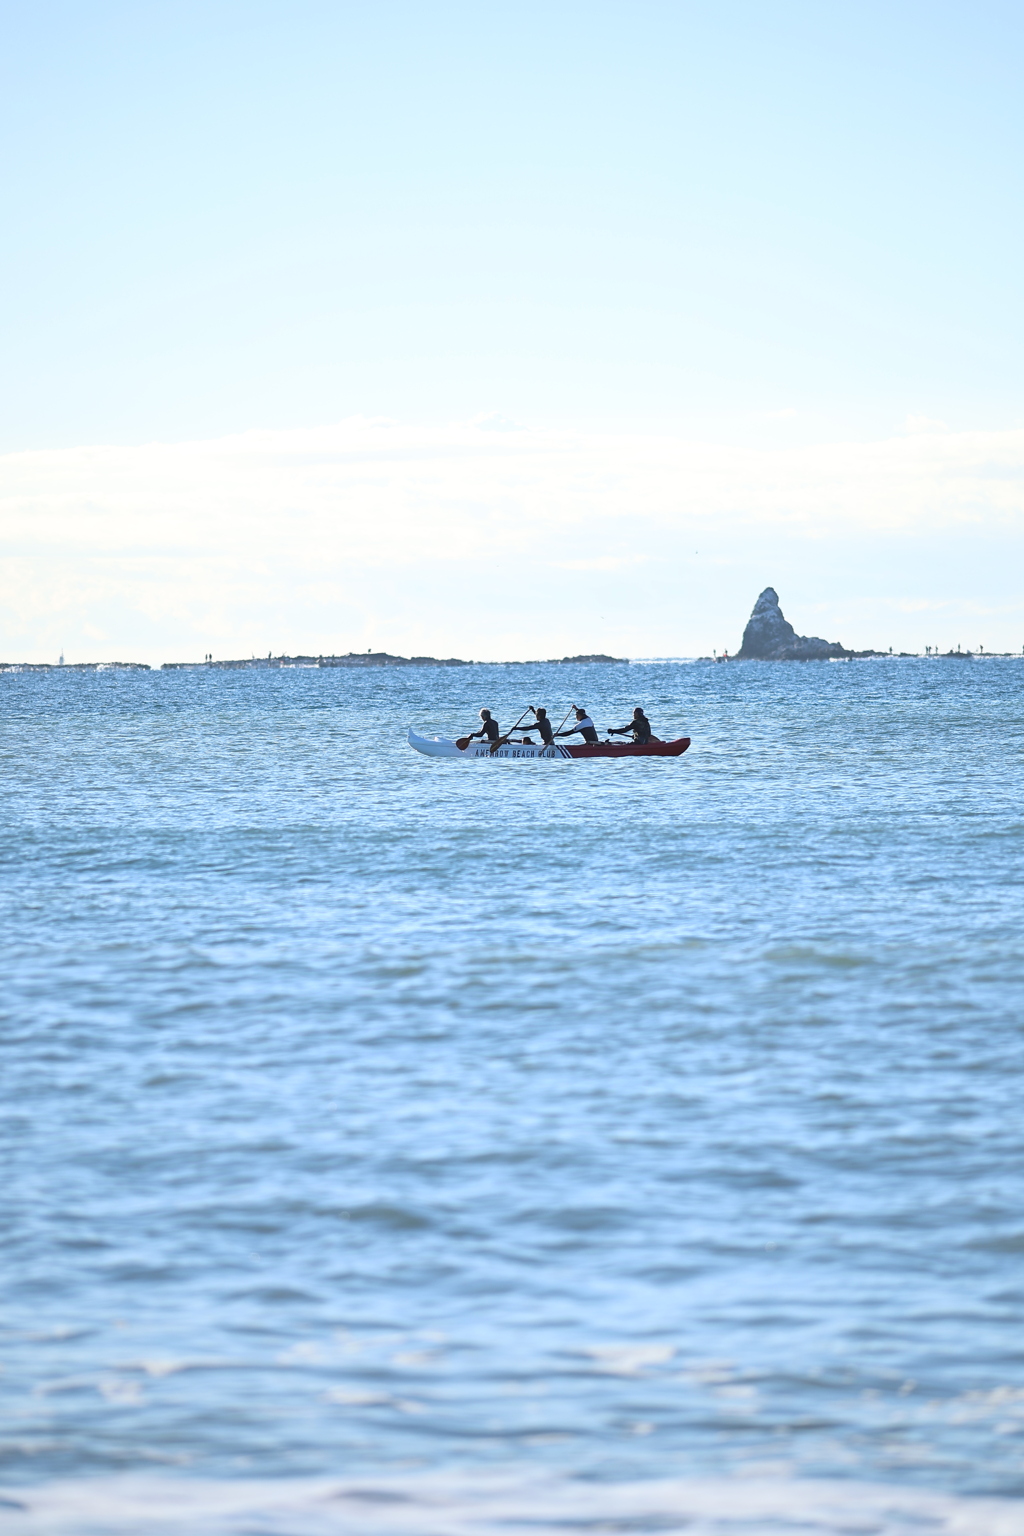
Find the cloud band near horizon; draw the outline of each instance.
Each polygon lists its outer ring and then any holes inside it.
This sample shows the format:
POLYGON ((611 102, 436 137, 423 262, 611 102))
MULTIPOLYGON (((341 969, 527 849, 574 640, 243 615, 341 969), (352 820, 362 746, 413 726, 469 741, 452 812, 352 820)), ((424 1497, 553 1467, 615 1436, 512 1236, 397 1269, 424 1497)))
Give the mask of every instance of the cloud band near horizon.
POLYGON ((756 593, 774 584, 796 629, 859 647, 1020 649, 1024 641, 1024 581, 1021 577, 1024 431, 948 432, 933 423, 884 440, 772 449, 687 441, 669 436, 527 430, 491 418, 439 427, 354 418, 326 428, 253 432, 207 441, 35 451, 1 457, 0 660, 117 659, 152 661, 373 649, 501 660, 594 651, 633 656, 689 655, 736 647, 756 593))

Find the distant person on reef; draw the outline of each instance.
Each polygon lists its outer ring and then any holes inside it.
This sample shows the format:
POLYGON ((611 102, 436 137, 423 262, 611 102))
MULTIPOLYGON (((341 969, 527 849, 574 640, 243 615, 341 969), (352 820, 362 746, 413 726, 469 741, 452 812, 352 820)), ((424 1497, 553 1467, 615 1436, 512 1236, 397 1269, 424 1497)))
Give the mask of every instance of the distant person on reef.
POLYGON ((558 737, 570 736, 578 733, 582 735, 585 743, 592 744, 598 744, 599 739, 596 727, 584 708, 575 708, 575 715, 577 723, 574 727, 557 732, 558 737))
POLYGON ((652 738, 652 729, 650 723, 641 707, 636 707, 633 712, 633 720, 627 725, 620 728, 610 728, 609 735, 632 733, 635 744, 648 744, 652 738))
POLYGON ((479 712, 479 717, 483 723, 481 729, 470 734, 467 739, 485 738, 492 744, 498 741, 500 733, 497 721, 493 719, 488 709, 482 708, 479 712))
POLYGON ((544 708, 538 708, 533 711, 536 723, 534 727, 525 728, 531 731, 535 730, 540 734, 543 744, 547 746, 553 744, 554 732, 544 708))

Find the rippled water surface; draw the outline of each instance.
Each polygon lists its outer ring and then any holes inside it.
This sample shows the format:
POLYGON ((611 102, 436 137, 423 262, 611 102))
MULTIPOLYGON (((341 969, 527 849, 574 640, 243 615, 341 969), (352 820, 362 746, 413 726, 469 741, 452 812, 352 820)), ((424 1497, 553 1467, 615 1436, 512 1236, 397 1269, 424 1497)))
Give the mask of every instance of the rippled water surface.
POLYGON ((18 1496, 130 1472, 220 1486, 242 1479, 532 1475, 608 1482, 786 1476, 1015 1499, 1024 1494, 1023 662, 893 662, 21 676, 2 677, 2 1366, 4 1481, 18 1496), (456 763, 421 758, 405 745, 406 728, 456 735, 486 703, 507 723, 530 701, 562 714, 572 698, 615 726, 641 701, 660 735, 693 734, 688 755, 667 761, 456 763))

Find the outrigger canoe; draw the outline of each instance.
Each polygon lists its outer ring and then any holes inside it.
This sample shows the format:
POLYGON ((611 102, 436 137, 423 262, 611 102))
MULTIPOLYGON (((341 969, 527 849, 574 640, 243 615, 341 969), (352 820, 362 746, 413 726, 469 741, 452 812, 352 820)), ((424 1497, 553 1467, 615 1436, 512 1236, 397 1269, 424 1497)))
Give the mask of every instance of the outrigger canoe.
POLYGON ((677 757, 683 754, 692 742, 690 737, 682 737, 670 742, 653 739, 647 744, 604 742, 589 744, 522 745, 511 741, 492 752, 488 743, 475 741, 463 750, 452 740, 438 737, 428 738, 419 735, 409 727, 408 743, 420 752, 433 757, 463 759, 491 758, 500 759, 524 759, 537 758, 570 760, 600 758, 677 757))

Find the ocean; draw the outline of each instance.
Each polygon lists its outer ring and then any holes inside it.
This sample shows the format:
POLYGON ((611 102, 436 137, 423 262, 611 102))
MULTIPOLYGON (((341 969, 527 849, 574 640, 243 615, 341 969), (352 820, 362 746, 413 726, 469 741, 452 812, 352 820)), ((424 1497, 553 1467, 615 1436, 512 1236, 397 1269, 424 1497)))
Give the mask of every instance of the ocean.
POLYGON ((1024 661, 891 660, 839 663, 658 664, 6 675, 0 678, 3 914, 0 1338, 0 1530, 54 1535, 555 1532, 1024 1532, 1024 661), (658 735, 694 740, 680 760, 456 763, 413 753, 405 731, 460 735, 486 704, 506 726, 530 703, 559 718, 574 701, 617 727, 642 703, 658 735))

